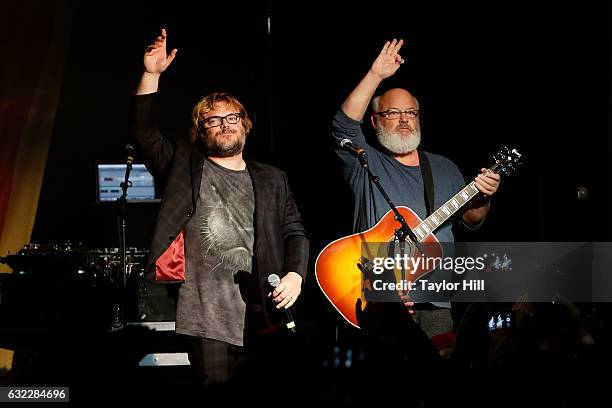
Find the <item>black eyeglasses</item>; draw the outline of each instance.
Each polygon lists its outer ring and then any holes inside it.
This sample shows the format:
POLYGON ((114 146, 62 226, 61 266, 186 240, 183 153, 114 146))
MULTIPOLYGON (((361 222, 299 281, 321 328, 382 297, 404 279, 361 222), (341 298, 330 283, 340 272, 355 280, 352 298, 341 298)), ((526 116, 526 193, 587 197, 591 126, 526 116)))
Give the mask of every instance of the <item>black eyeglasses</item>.
POLYGON ((375 114, 383 117, 389 120, 395 120, 400 118, 402 114, 406 114, 407 115, 409 119, 413 119, 417 118, 419 114, 419 110, 406 110, 402 111, 396 110, 385 110, 387 111, 376 112, 375 114))
POLYGON ((232 113, 225 116, 212 116, 201 120, 201 124, 203 124, 205 128, 217 127, 222 125, 224 119, 230 124, 235 124, 239 122, 243 115, 242 113, 232 113))

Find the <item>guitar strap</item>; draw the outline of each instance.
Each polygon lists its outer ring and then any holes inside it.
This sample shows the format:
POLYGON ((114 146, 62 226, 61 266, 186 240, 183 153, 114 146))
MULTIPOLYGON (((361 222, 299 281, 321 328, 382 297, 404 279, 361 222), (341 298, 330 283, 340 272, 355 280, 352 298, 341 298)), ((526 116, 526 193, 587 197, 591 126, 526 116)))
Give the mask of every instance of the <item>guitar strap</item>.
POLYGON ((431 215, 434 209, 434 193, 433 180, 430 163, 428 158, 426 154, 419 150, 418 153, 421 173, 423 179, 425 204, 427 212, 427 216, 431 215))

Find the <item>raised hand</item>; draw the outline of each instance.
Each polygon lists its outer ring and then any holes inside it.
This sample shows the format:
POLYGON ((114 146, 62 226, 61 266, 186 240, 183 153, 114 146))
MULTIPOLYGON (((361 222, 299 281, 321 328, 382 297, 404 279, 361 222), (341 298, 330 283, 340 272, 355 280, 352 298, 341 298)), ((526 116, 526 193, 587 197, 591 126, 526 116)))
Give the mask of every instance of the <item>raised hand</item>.
POLYGON ((387 41, 370 69, 371 73, 377 76, 382 80, 387 78, 393 75, 404 61, 399 54, 399 51, 403 44, 403 39, 398 40, 394 39, 391 42, 387 41))
POLYGON ((399 40, 394 39, 392 42, 387 41, 382 50, 375 60, 372 66, 354 90, 352 91, 344 102, 341 108, 346 115, 356 121, 361 121, 365 113, 374 93, 381 82, 395 73, 403 62, 403 60, 399 54, 399 51, 403 44, 403 40, 399 40))
POLYGON ((177 49, 173 49, 171 53, 168 56, 166 49, 166 42, 167 34, 165 29, 162 28, 161 35, 157 37, 153 43, 148 46, 144 56, 144 64, 145 72, 153 74, 159 74, 165 71, 172 62, 176 56, 177 49))

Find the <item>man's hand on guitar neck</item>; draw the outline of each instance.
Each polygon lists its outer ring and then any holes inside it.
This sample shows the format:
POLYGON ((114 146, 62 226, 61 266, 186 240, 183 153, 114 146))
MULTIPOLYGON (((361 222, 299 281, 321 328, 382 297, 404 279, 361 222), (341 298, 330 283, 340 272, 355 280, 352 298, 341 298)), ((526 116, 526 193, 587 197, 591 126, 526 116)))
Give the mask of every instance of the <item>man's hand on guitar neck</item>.
POLYGON ((483 222, 490 208, 490 197, 495 194, 499 187, 501 179, 500 174, 494 173, 485 168, 481 168, 481 174, 475 177, 474 181, 477 188, 482 194, 479 200, 474 202, 472 208, 467 209, 464 213, 462 218, 465 223, 470 226, 478 226, 483 222))
POLYGON ((477 175, 474 180, 479 191, 487 197, 491 197, 497 191, 500 184, 501 178, 500 174, 494 173, 485 168, 481 168, 480 171, 481 174, 477 175))

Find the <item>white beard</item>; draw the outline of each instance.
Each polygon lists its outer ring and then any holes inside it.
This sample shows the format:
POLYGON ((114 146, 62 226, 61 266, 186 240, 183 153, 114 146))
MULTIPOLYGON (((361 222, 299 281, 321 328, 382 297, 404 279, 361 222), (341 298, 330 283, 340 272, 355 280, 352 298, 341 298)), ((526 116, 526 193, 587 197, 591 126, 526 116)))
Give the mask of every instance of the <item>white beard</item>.
POLYGON ((414 129, 410 134, 406 135, 403 134, 394 130, 388 130, 379 125, 376 129, 376 133, 378 140, 383 147, 393 154, 406 154, 415 150, 419 146, 421 139, 421 135, 420 128, 414 129))

